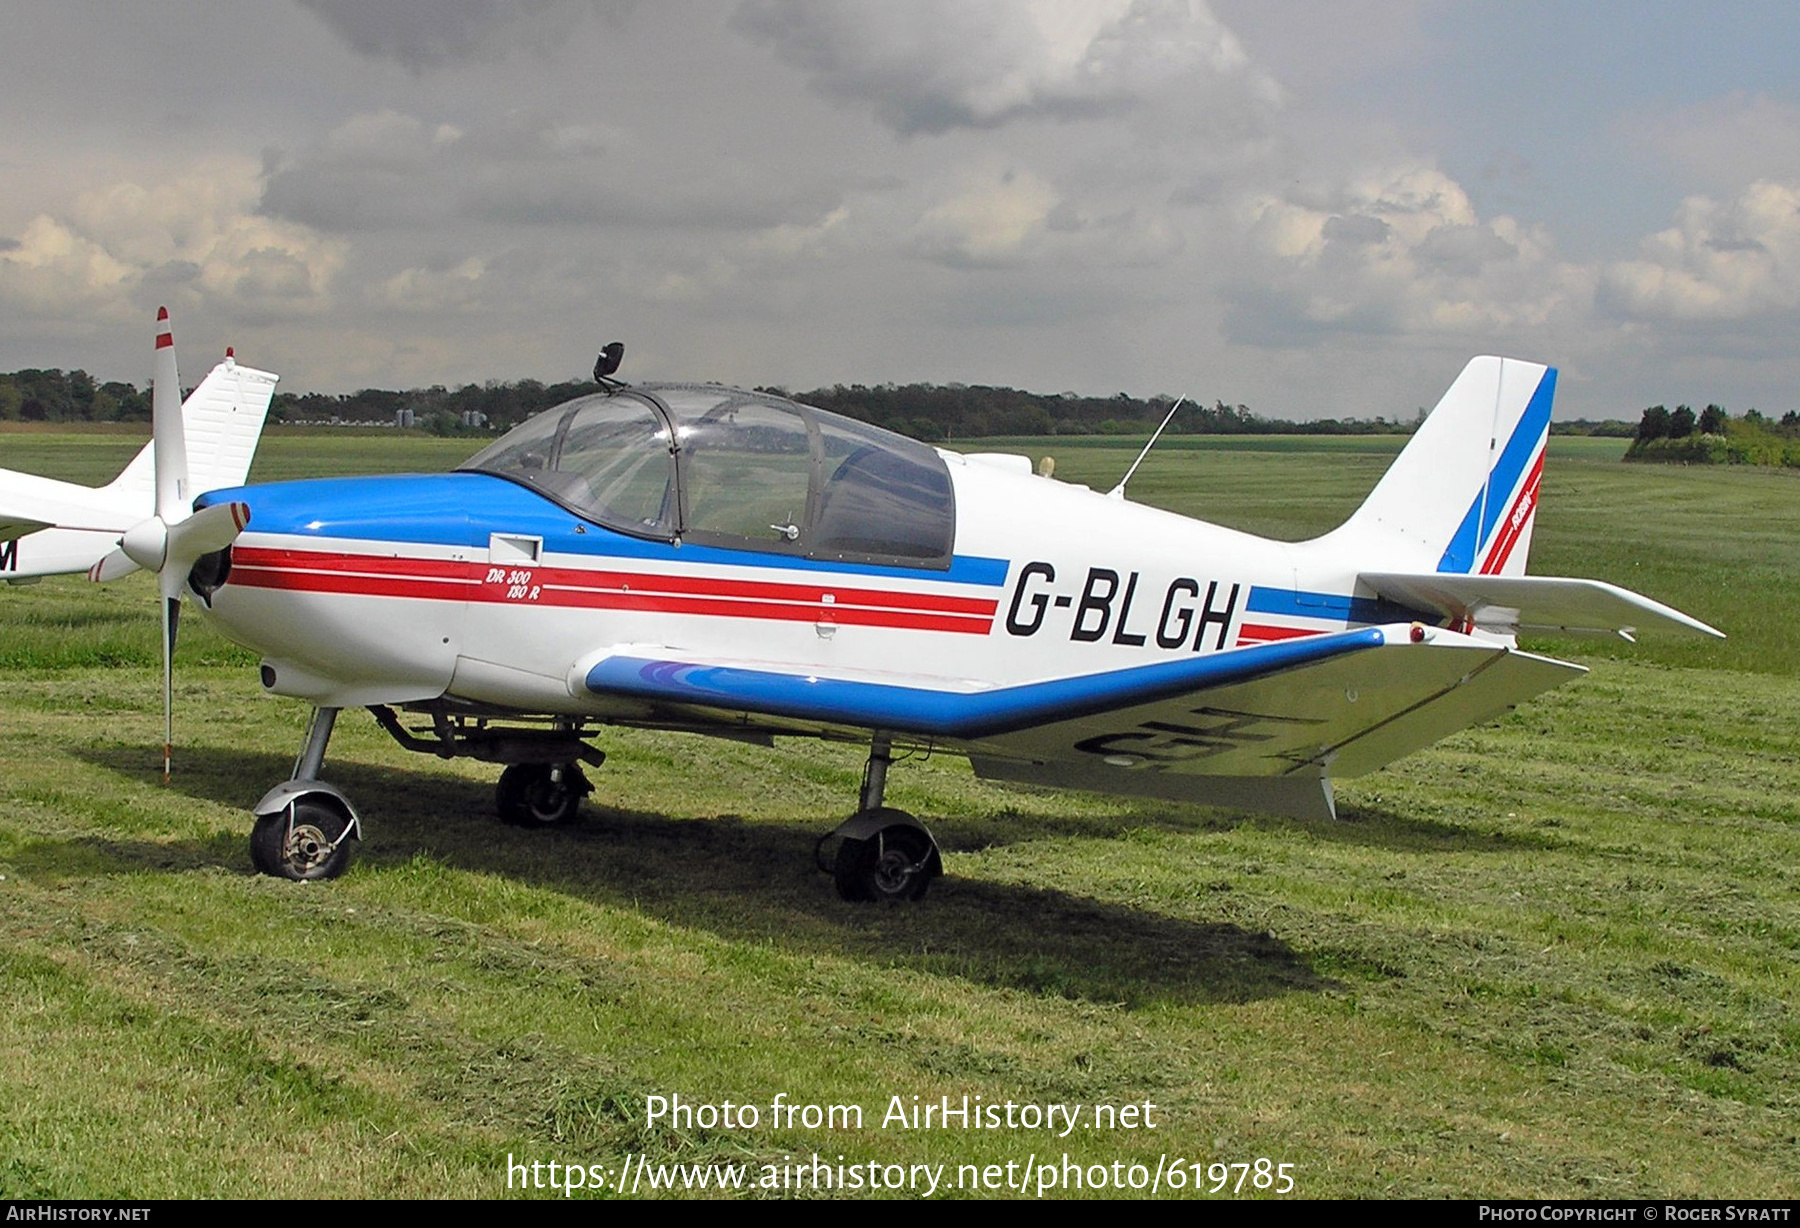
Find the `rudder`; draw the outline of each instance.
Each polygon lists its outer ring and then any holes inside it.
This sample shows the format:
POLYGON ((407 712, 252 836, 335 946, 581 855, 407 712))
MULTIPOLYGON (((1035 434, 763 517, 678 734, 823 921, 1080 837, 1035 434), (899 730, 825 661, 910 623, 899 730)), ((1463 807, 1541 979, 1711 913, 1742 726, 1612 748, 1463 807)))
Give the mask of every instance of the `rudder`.
POLYGON ((1391 570, 1523 576, 1530 546, 1556 379, 1555 369, 1519 360, 1485 356, 1471 360, 1355 514, 1330 537, 1354 545, 1359 557, 1378 557, 1391 570))

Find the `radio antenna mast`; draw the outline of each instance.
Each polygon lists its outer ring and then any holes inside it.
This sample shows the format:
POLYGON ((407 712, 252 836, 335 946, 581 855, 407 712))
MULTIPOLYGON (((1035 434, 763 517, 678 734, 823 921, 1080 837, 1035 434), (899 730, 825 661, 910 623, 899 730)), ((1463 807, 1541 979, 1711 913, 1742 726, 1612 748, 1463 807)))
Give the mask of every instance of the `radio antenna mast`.
POLYGON ((1125 496, 1125 487, 1179 408, 1187 400, 1185 395, 1177 399, 1145 446, 1119 483, 1108 492, 1108 497, 1122 500, 1125 496))

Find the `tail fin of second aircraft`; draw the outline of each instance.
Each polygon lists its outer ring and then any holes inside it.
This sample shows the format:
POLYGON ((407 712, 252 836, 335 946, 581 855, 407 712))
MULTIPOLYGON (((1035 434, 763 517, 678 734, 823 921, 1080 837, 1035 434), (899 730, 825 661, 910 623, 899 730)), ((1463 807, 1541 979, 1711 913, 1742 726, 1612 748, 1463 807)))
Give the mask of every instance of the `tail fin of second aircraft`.
POLYGON ((1385 567, 1398 571, 1515 576, 1524 575, 1534 522, 1556 378, 1555 369, 1514 359, 1478 356, 1469 363, 1353 517, 1331 537, 1355 549, 1359 558, 1380 557, 1385 567))
MULTIPOLYGON (((123 533, 159 511, 153 444, 146 444, 110 484, 95 488, 0 468, 0 581, 25 584, 47 575, 85 572, 106 561, 123 533)), ((179 422, 184 438, 186 484, 176 493, 183 504, 203 492, 245 484, 278 378, 273 374, 238 365, 228 350, 226 360, 213 369, 182 405, 179 422)), ((159 317, 158 354, 173 353, 165 315, 159 317)), ((160 379, 173 389, 177 382, 172 369, 160 379)), ((105 575, 125 574, 113 565, 105 575)))
MULTIPOLYGON (((215 367, 181 405, 186 444, 190 491, 194 494, 243 485, 253 460, 278 378, 270 373, 238 365, 229 351, 224 361, 215 367)), ((146 445, 104 490, 147 503, 154 498, 154 454, 152 445, 146 445)))

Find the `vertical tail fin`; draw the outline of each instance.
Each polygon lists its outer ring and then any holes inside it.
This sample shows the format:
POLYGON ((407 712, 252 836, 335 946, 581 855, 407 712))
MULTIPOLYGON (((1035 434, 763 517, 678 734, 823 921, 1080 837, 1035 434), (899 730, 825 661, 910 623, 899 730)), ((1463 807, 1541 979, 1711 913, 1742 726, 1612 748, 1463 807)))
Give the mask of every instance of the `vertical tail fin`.
MULTIPOLYGON (((183 402, 182 412, 192 492, 196 494, 245 484, 256 451, 278 378, 274 374, 239 365, 230 353, 183 402)), ((153 505, 154 489, 153 446, 147 444, 106 489, 153 505)))
POLYGON ((1535 516, 1556 377, 1555 369, 1514 359, 1480 356, 1469 363, 1359 509, 1331 538, 1354 544, 1359 556, 1381 558, 1385 569, 1403 571, 1516 576, 1524 574, 1535 516))
MULTIPOLYGON (((110 484, 96 488, 0 469, 0 569, 6 582, 27 582, 41 576, 88 571, 97 579, 112 579, 139 567, 118 549, 121 535, 159 513, 157 449, 154 442, 146 444, 110 484)), ((179 521, 193 495, 244 484, 266 419, 278 376, 238 365, 230 351, 172 416, 167 402, 179 396, 167 311, 159 312, 156 334, 156 387, 152 400, 162 402, 162 426, 152 431, 166 437, 175 419, 179 437, 172 451, 186 455, 176 465, 162 467, 177 503, 164 523, 179 521)))

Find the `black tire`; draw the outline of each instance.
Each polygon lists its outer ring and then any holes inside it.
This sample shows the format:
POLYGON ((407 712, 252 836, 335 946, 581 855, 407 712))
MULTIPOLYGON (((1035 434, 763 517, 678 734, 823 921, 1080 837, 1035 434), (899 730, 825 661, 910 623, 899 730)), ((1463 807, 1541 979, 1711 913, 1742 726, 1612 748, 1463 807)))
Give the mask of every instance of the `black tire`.
POLYGON ((352 819, 339 808, 317 800, 304 798, 277 812, 259 816, 251 834, 252 861, 260 873, 296 881, 316 881, 337 878, 347 869, 353 856, 354 840, 348 836, 352 819))
POLYGON ((560 826, 572 822, 577 816, 582 798, 592 789, 577 766, 563 766, 561 781, 553 780, 551 764, 516 764, 506 767, 496 785, 496 806, 502 821, 515 826, 530 827, 560 826))
MULTIPOLYGON (((252 838, 250 842, 250 852, 253 866, 257 873, 267 876, 276 877, 280 876, 278 869, 265 858, 265 841, 257 838, 257 829, 253 829, 252 838)), ((262 821, 260 817, 258 821, 258 829, 262 821)))
POLYGON ((839 846, 834 867, 834 880, 840 896, 847 901, 894 903, 916 901, 924 895, 932 879, 930 839, 916 828, 904 825, 889 825, 867 840, 845 839, 839 846))

